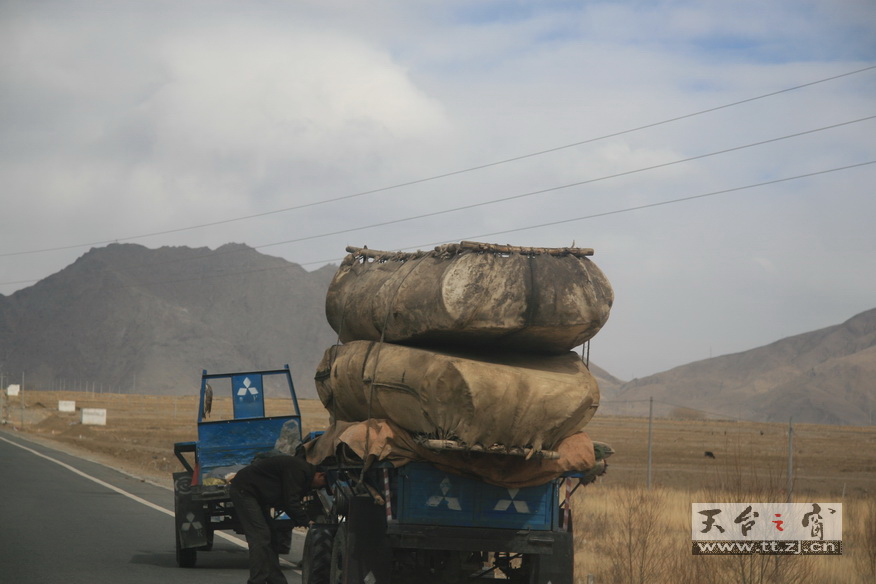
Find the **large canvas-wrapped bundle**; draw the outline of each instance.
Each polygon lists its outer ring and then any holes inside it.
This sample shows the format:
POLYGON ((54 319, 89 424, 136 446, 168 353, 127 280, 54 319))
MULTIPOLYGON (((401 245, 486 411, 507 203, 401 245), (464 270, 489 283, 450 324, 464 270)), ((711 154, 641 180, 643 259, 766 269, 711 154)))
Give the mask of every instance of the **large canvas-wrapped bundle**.
POLYGON ((502 445, 508 448, 552 449, 559 441, 580 431, 596 412, 599 396, 596 381, 575 353, 551 356, 502 353, 478 354, 478 358, 372 341, 354 341, 328 349, 317 371, 316 383, 321 401, 335 420, 356 422, 374 418, 388 419, 411 433, 459 441, 468 447, 502 445))
POLYGON ((588 257, 593 250, 577 248, 527 248, 463 242, 439 247, 430 252, 391 253, 351 247, 329 288, 326 299, 326 317, 343 342, 354 340, 384 340, 388 342, 429 346, 465 345, 515 351, 562 354, 587 341, 597 333, 607 320, 613 299, 613 291, 606 277, 588 257))

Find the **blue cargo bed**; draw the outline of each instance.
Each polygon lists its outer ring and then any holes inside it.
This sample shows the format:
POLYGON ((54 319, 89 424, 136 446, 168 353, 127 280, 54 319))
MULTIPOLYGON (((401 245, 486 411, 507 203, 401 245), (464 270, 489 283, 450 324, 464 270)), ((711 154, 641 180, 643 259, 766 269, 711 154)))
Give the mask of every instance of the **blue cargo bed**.
POLYGON ((424 463, 410 463, 398 469, 398 487, 396 519, 399 523, 446 526, 540 530, 555 529, 558 521, 557 494, 558 486, 554 481, 540 486, 515 489, 493 486, 478 480, 451 474, 424 463))

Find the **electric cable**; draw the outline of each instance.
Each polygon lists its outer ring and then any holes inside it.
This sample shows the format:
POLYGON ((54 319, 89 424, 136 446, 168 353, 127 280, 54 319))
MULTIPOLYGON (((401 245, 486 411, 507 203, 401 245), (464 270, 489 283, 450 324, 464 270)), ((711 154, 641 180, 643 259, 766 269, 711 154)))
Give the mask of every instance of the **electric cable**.
MULTIPOLYGON (((582 221, 599 217, 636 211, 649 208, 674 204, 776 184, 858 168, 876 164, 876 159, 863 162, 787 177, 700 194, 594 214, 560 220, 534 225, 523 226, 501 231, 427 243, 402 248, 398 251, 421 249, 443 244, 450 241, 469 240, 573 222, 582 221)), ((320 264, 324 265, 342 260, 342 258, 334 258, 301 263, 290 263, 289 265, 238 271, 216 275, 202 275, 170 280, 148 282, 149 285, 171 284, 253 274, 254 273, 320 264)), ((127 288, 143 285, 143 282, 137 284, 118 286, 118 288, 127 288)), ((256 246, 249 249, 257 249, 265 246, 256 246)), ((39 280, 27 281, 34 282, 39 280)))
MULTIPOLYGON (((466 240, 476 239, 509 233, 558 225, 568 223, 623 213, 710 197, 759 187, 846 170, 876 164, 876 160, 870 161, 819 171, 737 187, 696 195, 630 207, 618 210, 609 211, 583 216, 501 231, 468 236, 460 239, 466 240)), ((440 245, 448 241, 442 241, 426 244, 422 246, 440 245)))
MULTIPOLYGON (((384 221, 368 225, 341 229, 336 231, 320 233, 282 241, 252 246, 252 250, 296 243, 407 222, 510 201, 554 192, 565 189, 622 177, 711 157, 799 137, 875 119, 876 115, 856 119, 747 144, 699 155, 595 178, 500 198, 422 214, 384 221)), ((199 260, 207 257, 229 253, 238 253, 243 250, 220 251, 216 250, 202 256, 133 266, 122 271, 128 271, 156 265, 161 265, 183 261, 199 260)), ((465 238, 469 239, 505 233, 506 231, 465 238)), ((15 283, 0 283, 1 286, 15 283)), ((19 284, 28 282, 16 282, 19 284)))
POLYGON ((93 242, 14 252, 0 253, 0 257, 18 256, 96 246, 175 233, 247 220, 340 201, 401 188, 523 160, 611 138, 629 134, 729 108, 862 73, 876 69, 876 65, 867 67, 748 98, 628 129, 564 145, 475 166, 383 187, 265 212, 200 224, 125 237, 101 240, 93 242))
POLYGON ((854 120, 744 145, 664 163, 585 180, 490 200, 398 219, 384 221, 368 225, 308 236, 256 246, 253 248, 258 249, 299 242, 396 224, 506 202, 608 180, 715 156, 793 138, 860 122, 876 119, 875 115, 854 120))

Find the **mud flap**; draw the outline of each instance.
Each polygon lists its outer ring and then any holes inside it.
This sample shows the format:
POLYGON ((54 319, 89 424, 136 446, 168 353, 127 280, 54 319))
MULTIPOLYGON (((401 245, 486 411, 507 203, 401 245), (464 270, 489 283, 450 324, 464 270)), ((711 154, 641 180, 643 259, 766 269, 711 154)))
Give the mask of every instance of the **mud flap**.
POLYGON ((574 558, 572 532, 555 532, 554 535, 558 536, 555 541, 550 555, 537 554, 532 556, 533 564, 529 584, 574 584, 574 558))
POLYGON ((347 521, 347 538, 345 544, 346 552, 343 557, 344 564, 343 573, 343 584, 389 584, 391 576, 391 552, 386 532, 386 512, 384 506, 376 505, 371 497, 355 497, 350 500, 347 521))
POLYGON ((188 472, 173 473, 174 483, 175 520, 178 539, 180 549, 201 548, 208 545, 208 538, 207 511, 203 503, 194 501, 192 495, 192 488, 191 484, 192 474, 188 472))

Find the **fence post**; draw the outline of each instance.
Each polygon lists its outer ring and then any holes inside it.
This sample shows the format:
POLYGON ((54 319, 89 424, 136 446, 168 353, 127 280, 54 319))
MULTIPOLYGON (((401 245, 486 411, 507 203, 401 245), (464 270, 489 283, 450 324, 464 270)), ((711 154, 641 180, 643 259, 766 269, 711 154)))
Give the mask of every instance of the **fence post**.
POLYGON ((791 502, 793 486, 793 429, 792 420, 792 416, 789 420, 788 443, 788 453, 787 486, 787 502, 791 502))
POLYGON ((649 397, 649 412, 648 435, 648 450, 647 473, 647 487, 650 491, 652 484, 652 436, 653 414, 653 397, 649 397))

